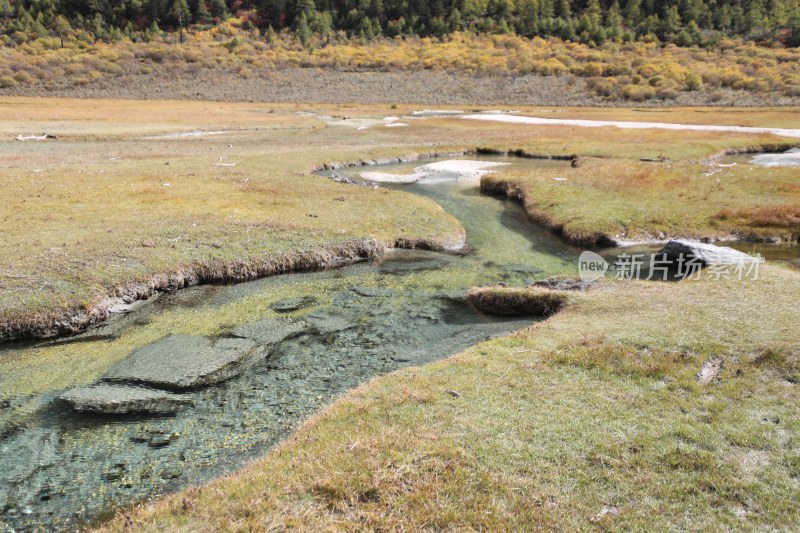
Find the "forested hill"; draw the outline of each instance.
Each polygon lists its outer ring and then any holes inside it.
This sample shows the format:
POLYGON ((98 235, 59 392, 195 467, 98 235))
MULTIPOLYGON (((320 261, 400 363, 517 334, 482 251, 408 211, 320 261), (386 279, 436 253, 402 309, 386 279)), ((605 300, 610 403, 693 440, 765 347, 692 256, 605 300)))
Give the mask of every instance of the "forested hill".
POLYGON ((292 31, 304 43, 314 34, 325 40, 355 37, 366 39, 404 35, 439 36, 456 31, 550 37, 597 44, 612 40, 645 40, 675 43, 682 46, 699 45, 714 49, 723 38, 734 36, 769 44, 797 46, 800 42, 800 0, 612 0, 225 0, 0 0, 0 30, 4 44, 11 45, 46 36, 60 36, 78 31, 97 40, 146 39, 154 31, 198 25, 211 26, 234 14, 262 33, 292 31))

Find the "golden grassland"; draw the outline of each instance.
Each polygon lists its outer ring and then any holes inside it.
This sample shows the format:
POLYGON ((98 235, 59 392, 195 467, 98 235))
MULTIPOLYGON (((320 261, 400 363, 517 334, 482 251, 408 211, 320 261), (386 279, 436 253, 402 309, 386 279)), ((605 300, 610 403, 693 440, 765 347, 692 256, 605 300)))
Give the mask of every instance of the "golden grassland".
MULTIPOLYGON (((447 360, 374 379, 308 421, 292 437, 262 459, 227 477, 121 513, 100 530, 184 531, 298 529, 325 531, 348 529, 612 529, 791 529, 800 519, 797 387, 800 365, 794 334, 800 274, 788 267, 765 264, 756 280, 704 279, 673 283, 602 281, 589 291, 570 293, 560 314, 512 336, 483 343, 447 360), (695 376, 712 357, 724 362, 719 379, 703 384, 695 376)), ((90 304, 117 285, 197 263, 258 258, 371 236, 384 241, 406 238, 444 239, 462 230, 433 203, 404 193, 347 186, 309 175, 309 169, 324 163, 483 147, 554 155, 580 154, 584 165, 552 174, 543 168, 532 175, 500 170, 493 178, 523 190, 530 213, 540 210, 571 228, 646 234, 709 235, 749 230, 782 231, 798 205, 797 172, 734 166, 708 177, 702 160, 723 150, 788 142, 773 136, 495 124, 451 118, 411 119, 407 128, 328 126, 317 117, 296 113, 308 110, 358 119, 411 113, 413 107, 315 106, 173 102, 83 101, 7 98, 1 100, 0 185, 4 189, 0 307, 3 319, 90 304), (146 136, 196 130, 232 132, 204 137, 152 138, 146 136), (12 136, 45 131, 59 135, 59 140, 19 143, 12 136), (658 155, 672 160, 671 166, 637 160, 658 155)), ((520 112, 542 116, 800 127, 797 110, 591 110, 522 108, 520 112)))
POLYGON ((800 293, 800 274, 785 267, 764 265, 757 280, 701 280, 677 283, 604 282, 585 293, 575 293, 562 313, 514 335, 484 343, 446 361, 374 378, 304 424, 293 436, 262 459, 229 476, 123 512, 98 531, 238 531, 294 529, 321 531, 442 529, 449 530, 791 530, 800 521, 797 384, 800 374, 800 353, 794 343, 796 295, 800 293), (724 361, 719 377, 701 384, 696 376, 706 361, 719 357, 724 361))
POLYGON ((378 40, 366 43, 350 42, 300 44, 293 36, 280 35, 270 39, 242 28, 240 20, 232 19, 213 28, 188 35, 187 42, 177 43, 177 35, 166 35, 149 42, 116 41, 109 43, 89 41, 73 35, 63 46, 59 38, 44 38, 31 42, 13 43, 0 47, 0 89, 23 91, 38 86, 51 90, 90 85, 101 80, 123 79, 134 75, 151 76, 154 81, 187 75, 199 80, 207 77, 269 80, 276 70, 296 68, 316 68, 340 70, 405 71, 433 70, 474 76, 553 76, 586 81, 588 94, 618 102, 670 102, 682 94, 694 93, 704 95, 702 102, 728 101, 733 93, 790 101, 800 96, 800 53, 798 49, 768 48, 741 41, 723 41, 718 51, 696 48, 662 47, 654 43, 609 43, 597 48, 578 43, 495 35, 473 36, 459 32, 440 39, 399 38, 378 40))
MULTIPOLYGON (((94 306, 103 297, 130 283, 148 283, 154 276, 214 264, 224 278, 225 266, 270 258, 368 237, 390 245, 400 238, 413 242, 454 240, 462 231, 457 223, 428 200, 382 189, 349 187, 308 175, 308 170, 325 163, 484 147, 560 155, 575 154, 592 157, 582 167, 558 171, 567 181, 554 181, 551 170, 525 176, 506 171, 493 175, 527 191, 526 200, 532 216, 540 212, 574 232, 601 231, 633 238, 665 232, 671 235, 715 236, 733 233, 784 234, 790 231, 799 192, 792 169, 749 170, 744 166, 706 177, 706 166, 694 162, 722 150, 786 142, 773 136, 725 135, 717 133, 579 129, 574 127, 479 124, 455 118, 410 119, 410 127, 388 129, 381 125, 380 117, 413 112, 412 106, 316 106, 175 102, 4 98, 0 104, 5 119, 0 126, 0 179, 6 200, 0 208, 3 238, 0 319, 4 324, 42 324, 94 306), (330 127, 314 116, 296 112, 314 110, 340 117, 376 117, 378 124, 363 132, 351 127, 330 127), (43 132, 58 134, 58 141, 15 142, 14 135, 43 132), (226 133, 199 137, 161 137, 157 135, 200 130, 226 133), (676 161, 670 167, 631 160, 661 155, 676 161)), ((786 128, 800 123, 796 110, 752 112, 679 109, 669 111, 619 111, 616 118, 685 122, 710 122, 767 125, 778 117, 786 128)), ((577 109, 524 109, 520 112, 556 117, 575 117, 577 109)), ((589 109, 587 118, 603 118, 610 112, 589 109)))

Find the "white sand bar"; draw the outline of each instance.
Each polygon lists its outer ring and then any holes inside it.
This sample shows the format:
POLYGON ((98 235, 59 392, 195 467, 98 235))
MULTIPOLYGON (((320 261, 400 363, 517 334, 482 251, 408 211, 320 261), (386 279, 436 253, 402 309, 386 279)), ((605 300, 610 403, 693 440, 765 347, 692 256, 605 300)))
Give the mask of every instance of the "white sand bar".
POLYGON ((222 135, 228 132, 226 131, 216 131, 194 130, 195 131, 183 132, 177 132, 144 136, 145 138, 152 139, 164 139, 185 138, 209 136, 222 135))
POLYGON ((470 160, 446 160, 415 167, 413 174, 404 175, 376 172, 363 172, 359 174, 362 178, 373 182, 384 183, 412 183, 441 174, 455 175, 454 179, 459 180, 477 179, 489 171, 484 169, 508 164, 509 163, 470 160))
POLYGON ((607 127, 612 126, 625 129, 654 129, 727 132, 738 133, 772 134, 787 137, 795 137, 800 138, 800 129, 771 128, 721 125, 694 125, 652 122, 637 122, 567 119, 557 119, 515 115, 487 114, 474 114, 461 117, 465 119, 478 120, 534 125, 562 125, 584 127, 607 127))
POLYGON ((465 111, 459 110, 443 110, 427 109, 422 110, 412 111, 412 116, 418 117, 433 116, 460 115, 465 114, 465 111))
POLYGON ((767 167, 788 166, 800 166, 800 148, 795 148, 783 153, 771 154, 759 154, 754 156, 750 161, 755 165, 767 167))

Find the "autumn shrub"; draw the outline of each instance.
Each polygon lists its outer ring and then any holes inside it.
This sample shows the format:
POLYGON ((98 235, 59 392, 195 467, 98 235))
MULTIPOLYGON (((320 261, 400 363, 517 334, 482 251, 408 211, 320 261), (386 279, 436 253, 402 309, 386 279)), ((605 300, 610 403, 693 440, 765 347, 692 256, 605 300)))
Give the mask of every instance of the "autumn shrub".
POLYGON ((800 205, 776 205, 757 208, 743 214, 756 226, 763 227, 779 227, 800 230, 800 205))
POLYGON ((625 85, 622 90, 623 99, 635 101, 642 101, 656 97, 656 91, 653 87, 634 84, 625 85))
POLYGON ((618 89, 618 80, 613 77, 602 78, 601 76, 597 78, 592 78, 588 80, 589 86, 594 92, 600 96, 606 97, 610 97, 616 94, 618 89))
MULTIPOLYGON (((186 43, 178 44, 176 35, 153 32, 146 42, 117 41, 108 43, 96 42, 79 29, 66 41, 64 50, 52 37, 15 41, 13 36, 0 36, 0 75, 7 77, 18 71, 25 71, 34 78, 46 79, 61 76, 86 83, 98 73, 104 76, 161 72, 166 66, 183 68, 184 72, 198 73, 200 69, 222 69, 246 76, 251 72, 295 67, 399 71, 429 70, 480 76, 518 75, 571 76, 586 79, 588 87, 598 96, 639 101, 651 98, 673 98, 682 91, 703 91, 710 95, 720 89, 796 97, 800 95, 800 50, 767 48, 738 40, 723 40, 720 51, 660 45, 656 42, 607 43, 598 49, 580 43, 538 38, 527 39, 511 35, 490 36, 455 33, 441 39, 405 37, 367 41, 361 44, 343 34, 334 34, 330 43, 317 36, 311 37, 305 46, 287 32, 261 37, 240 21, 233 20, 207 29, 186 34, 186 43)), ((13 82, 23 86, 31 81, 24 78, 13 82)))
POLYGON ((698 73, 691 72, 686 75, 684 82, 687 90, 692 91, 696 91, 702 89, 703 85, 702 77, 698 73))
POLYGON ((36 78, 26 71, 21 70, 13 74, 12 78, 19 84, 24 85, 31 85, 36 83, 36 78))

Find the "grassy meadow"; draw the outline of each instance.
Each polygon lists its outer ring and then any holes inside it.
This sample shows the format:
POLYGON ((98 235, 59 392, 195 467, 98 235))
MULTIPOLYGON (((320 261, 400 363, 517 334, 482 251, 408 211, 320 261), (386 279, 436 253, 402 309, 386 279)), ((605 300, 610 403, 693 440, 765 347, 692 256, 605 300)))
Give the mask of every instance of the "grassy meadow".
MULTIPOLYGON (((316 106, 221 103, 4 98, 1 103, 4 119, 0 127, 0 179, 8 200, 0 207, 4 247, 0 299, 0 322, 7 331, 41 328, 68 315, 92 309, 102 298, 134 283, 147 284, 158 274, 167 275, 211 265, 224 280, 226 269, 264 260, 370 237, 389 246, 397 240, 445 243, 460 239, 460 225, 429 200, 384 189, 349 187, 309 175, 309 170, 322 164, 483 147, 557 155, 578 154, 589 159, 579 168, 521 176, 501 170, 490 179, 510 181, 526 190, 531 215, 539 212, 577 232, 593 230, 631 239, 650 235, 719 236, 735 233, 792 233, 780 211, 797 205, 799 193, 792 168, 760 170, 755 180, 747 167, 734 167, 708 177, 702 160, 723 150, 789 141, 770 135, 735 135, 710 132, 676 132, 496 124, 441 117, 407 120, 408 128, 386 128, 381 117, 413 113, 413 106, 316 106), (46 132, 59 136, 57 140, 18 142, 15 137, 46 132), (753 220, 766 209, 778 209, 775 224, 753 220), (638 158, 661 156, 674 161, 669 165, 637 162, 638 158), (174 136, 192 131, 212 132, 203 136, 174 136), (361 120, 372 126, 360 131, 352 123, 361 120)), ((617 111, 616 118, 698 123, 769 125, 779 116, 781 126, 799 125, 794 109, 744 113, 740 110, 675 109, 669 111, 617 111)), ((574 117, 578 110, 529 108, 521 111, 556 118, 574 117)), ((587 118, 605 118, 610 112, 597 109, 586 113, 587 118)))
MULTIPOLYGON (((795 339, 800 273, 790 266, 762 264, 758 279, 702 279, 675 283, 600 281, 589 291, 571 293, 558 314, 514 335, 482 343, 448 360, 379 377, 353 391, 305 423, 294 435, 260 460, 225 478, 121 512, 100 531, 405 530, 430 529, 465 530, 792 530, 800 520, 800 412, 797 407, 800 356, 795 339)), ((0 181, 5 200, 1 206, 0 322, 7 327, 41 322, 92 306, 119 287, 211 264, 220 269, 371 238, 390 246, 399 239, 436 243, 458 241, 464 229, 433 202, 401 192, 340 184, 309 174, 321 164, 483 148, 581 157, 580 167, 522 173, 500 168, 483 181, 515 188, 533 219, 563 225, 566 235, 596 232, 633 239, 659 235, 699 237, 797 234, 794 219, 800 196, 796 169, 714 166, 707 158, 722 151, 792 142, 772 135, 515 125, 465 120, 456 117, 402 118, 408 127, 386 128, 382 117, 408 115, 418 107, 1 98, 0 181), (18 142, 13 137, 45 132, 59 136, 56 140, 18 142), (224 133, 177 137, 192 131, 224 133), (640 162, 660 156, 669 162, 640 162)), ((553 118, 584 118, 800 128, 799 110, 520 108, 520 113, 553 118)))
POLYGON ((797 169, 792 167, 754 168, 748 165, 721 167, 710 161, 643 162, 626 160, 593 158, 585 160, 579 167, 524 175, 515 171, 488 177, 483 184, 484 190, 502 193, 511 189, 513 195, 522 197, 529 213, 541 224, 558 229, 569 240, 586 243, 607 241, 606 237, 616 241, 635 241, 661 239, 670 236, 685 236, 699 238, 727 238, 731 236, 751 240, 775 239, 781 241, 797 242, 800 237, 800 189, 797 180, 797 169))

